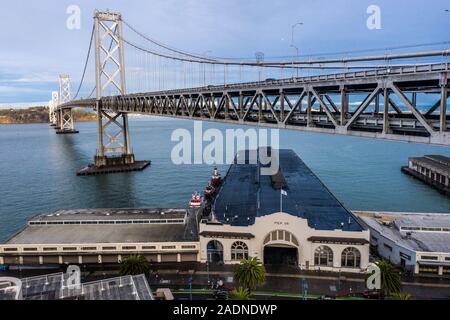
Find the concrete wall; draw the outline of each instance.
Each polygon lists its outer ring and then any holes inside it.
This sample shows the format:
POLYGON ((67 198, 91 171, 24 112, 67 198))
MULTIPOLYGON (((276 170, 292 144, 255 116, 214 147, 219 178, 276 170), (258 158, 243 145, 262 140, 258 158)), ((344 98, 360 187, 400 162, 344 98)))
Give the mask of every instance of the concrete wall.
POLYGON ((198 260, 199 242, 188 242, 176 243, 166 242, 164 243, 122 243, 110 244, 112 243, 96 244, 39 244, 17 245, 13 244, 7 245, 0 245, 0 264, 8 264, 12 265, 19 264, 27 265, 50 264, 89 264, 118 263, 131 254, 143 254, 150 261, 155 263, 162 262, 179 262, 184 261, 194 262, 198 260), (132 251, 126 248, 135 247, 132 251), (114 250, 106 249, 108 248, 114 248, 114 250), (164 249, 169 246, 171 249, 164 249))

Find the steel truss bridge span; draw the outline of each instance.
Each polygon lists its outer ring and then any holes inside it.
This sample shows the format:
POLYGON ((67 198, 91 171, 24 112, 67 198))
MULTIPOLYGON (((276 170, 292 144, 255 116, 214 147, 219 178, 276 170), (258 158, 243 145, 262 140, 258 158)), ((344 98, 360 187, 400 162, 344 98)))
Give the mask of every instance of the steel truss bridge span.
POLYGON ((281 128, 322 133, 347 135, 442 145, 450 145, 450 119, 447 114, 448 81, 450 69, 449 62, 423 65, 392 67, 394 68, 331 74, 280 80, 230 84, 221 86, 210 86, 154 92, 109 96, 93 99, 71 101, 61 105, 63 109, 78 107, 98 108, 115 113, 134 113, 168 117, 249 125, 276 128, 281 128), (417 95, 431 95, 440 97, 424 110, 417 103, 417 95), (360 101, 351 103, 351 97, 360 97, 360 101))
POLYGON ((265 61, 262 53, 256 53, 256 62, 222 58, 215 58, 191 53, 170 47, 148 37, 123 20, 120 13, 96 11, 89 47, 81 80, 74 97, 69 75, 60 75, 59 92, 54 92, 49 106, 50 120, 60 134, 76 134, 72 110, 78 107, 95 109, 97 116, 97 148, 94 165, 83 169, 83 174, 138 170, 148 165, 149 161, 135 161, 130 139, 128 115, 133 113, 168 117, 296 130, 450 146, 450 118, 447 108, 450 66, 448 62, 449 49, 362 56, 333 57, 286 61, 265 61), (300 77, 299 70, 322 70, 323 74, 300 77))

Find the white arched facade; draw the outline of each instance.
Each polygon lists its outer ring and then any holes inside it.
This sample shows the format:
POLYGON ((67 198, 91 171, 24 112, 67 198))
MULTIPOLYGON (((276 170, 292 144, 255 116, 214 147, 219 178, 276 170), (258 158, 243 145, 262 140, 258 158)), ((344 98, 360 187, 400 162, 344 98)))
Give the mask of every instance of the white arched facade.
POLYGON ((358 273, 366 270, 369 262, 369 231, 350 232, 339 230, 328 231, 324 230, 316 230, 309 227, 306 220, 284 213, 277 213, 262 217, 258 217, 253 225, 243 227, 226 225, 200 223, 200 262, 207 262, 207 243, 214 239, 219 240, 223 246, 224 264, 234 264, 239 263, 240 259, 233 259, 232 252, 233 243, 240 242, 246 245, 248 249, 248 256, 257 257, 264 262, 264 250, 266 246, 275 246, 297 248, 298 256, 298 267, 302 269, 340 272, 349 272, 358 273), (359 266, 354 267, 342 265, 342 253, 348 248, 355 248, 360 254, 359 266), (326 264, 315 264, 315 253, 322 247, 327 247, 332 253, 332 260, 326 264))

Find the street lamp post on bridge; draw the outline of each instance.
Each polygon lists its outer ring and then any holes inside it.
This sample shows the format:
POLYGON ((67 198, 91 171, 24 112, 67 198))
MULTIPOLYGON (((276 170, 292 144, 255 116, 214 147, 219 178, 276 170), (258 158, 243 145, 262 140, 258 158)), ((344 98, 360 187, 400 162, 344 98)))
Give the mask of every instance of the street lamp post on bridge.
MULTIPOLYGON (((296 55, 297 61, 299 58, 299 49, 298 47, 294 45, 294 35, 295 27, 303 25, 303 22, 299 22, 293 25, 292 26, 291 44, 290 47, 294 48, 296 51, 296 55)), ((299 70, 297 67, 297 79, 299 76, 299 70)), ((294 63, 293 64, 294 66, 294 63)))

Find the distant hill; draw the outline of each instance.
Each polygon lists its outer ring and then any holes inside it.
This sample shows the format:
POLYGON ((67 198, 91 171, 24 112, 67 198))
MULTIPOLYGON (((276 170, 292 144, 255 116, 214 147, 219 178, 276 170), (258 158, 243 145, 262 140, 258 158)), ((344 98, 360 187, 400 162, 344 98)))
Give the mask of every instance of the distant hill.
MULTIPOLYGON (((34 107, 26 109, 0 109, 0 124, 20 124, 43 123, 49 123, 49 116, 47 107, 34 107)), ((89 112, 77 110, 73 110, 74 120, 78 122, 88 122, 96 120, 96 114, 92 112, 89 112)))

